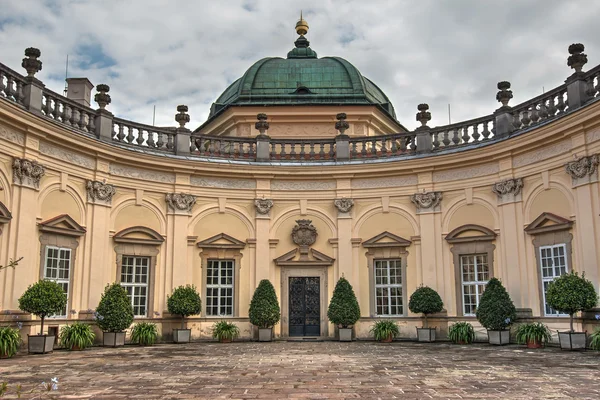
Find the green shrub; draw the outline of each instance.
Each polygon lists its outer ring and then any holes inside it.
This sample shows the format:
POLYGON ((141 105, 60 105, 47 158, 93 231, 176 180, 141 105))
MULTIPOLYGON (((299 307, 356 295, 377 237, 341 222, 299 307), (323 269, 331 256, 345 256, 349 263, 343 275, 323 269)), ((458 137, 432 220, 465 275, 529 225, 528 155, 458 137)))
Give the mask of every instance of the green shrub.
POLYGON ((330 322, 336 325, 340 328, 348 328, 355 324, 360 319, 360 308, 356 296, 350 283, 342 276, 338 281, 334 290, 332 298, 330 302, 327 315, 330 322))
POLYGON ((225 321, 219 321, 214 324, 212 328, 213 332, 212 336, 217 339, 221 341, 222 340, 233 340, 238 337, 240 332, 238 327, 233 323, 225 321))
POLYGON ((490 279, 482 296, 476 311, 476 317, 483 327, 489 330, 504 330, 512 324, 516 318, 516 309, 508 293, 500 281, 496 278, 490 279))
POLYGON ((9 327, 0 327, 0 356, 5 357, 11 358, 17 353, 22 342, 20 332, 18 329, 9 327))
POLYGON ((436 291, 426 286, 420 286, 410 297, 408 306, 411 312, 416 313, 422 313, 424 316, 424 328, 427 328, 427 315, 443 311, 443 301, 436 291))
POLYGON ((172 295, 167 297, 167 306, 169 313, 176 315, 180 315, 182 319, 181 324, 181 329, 185 329, 185 318, 191 315, 196 315, 201 313, 201 298, 194 285, 178 286, 173 292, 172 295))
POLYGON ((59 339, 62 346, 70 350, 76 347, 82 350, 93 345, 95 335, 90 325, 82 323, 76 322, 74 324, 68 325, 62 327, 60 332, 59 339))
POLYGON ((516 334, 516 339, 519 344, 536 343, 542 344, 547 342, 551 340, 551 333, 547 326, 538 322, 532 323, 520 324, 517 329, 516 334))
POLYGON ((96 318, 98 326, 104 331, 113 332, 120 332, 126 329, 132 324, 134 316, 130 298, 129 298, 126 290, 118 283, 114 283, 110 285, 107 285, 99 303, 96 309, 96 318))
POLYGON ((269 280, 262 279, 255 291, 249 307, 249 317, 251 324, 264 329, 272 327, 280 321, 280 306, 273 286, 269 280))
POLYGON ((570 318, 570 331, 574 332, 573 323, 573 318, 575 313, 596 307, 598 297, 594 287, 590 281, 586 279, 583 273, 581 277, 575 272, 564 274, 557 278, 548 285, 546 296, 546 300, 549 306, 561 313, 569 314, 570 318))
POLYGON ((19 308, 24 311, 40 317, 41 321, 41 335, 44 331, 44 319, 48 316, 61 312, 66 306, 67 300, 67 296, 64 292, 63 288, 57 283, 49 280, 42 280, 29 286, 19 300, 19 308))
POLYGON ((153 323, 141 322, 134 325, 131 332, 131 341, 138 344, 142 345, 147 346, 153 345, 156 341, 158 336, 157 326, 153 323))
POLYGON ((463 343, 468 344, 472 343, 475 339, 475 332, 473 327, 470 323, 466 322, 459 322, 450 326, 448 332, 448 338, 454 343, 463 343))
POLYGON ((399 328, 395 321, 389 320, 379 320, 371 327, 370 332, 374 336, 375 340, 381 341, 387 339, 391 336, 393 338, 398 336, 400 332, 399 333, 399 328))
POLYGON ((591 341, 590 342, 590 348, 594 350, 600 350, 600 328, 596 328, 596 329, 590 336, 591 341))

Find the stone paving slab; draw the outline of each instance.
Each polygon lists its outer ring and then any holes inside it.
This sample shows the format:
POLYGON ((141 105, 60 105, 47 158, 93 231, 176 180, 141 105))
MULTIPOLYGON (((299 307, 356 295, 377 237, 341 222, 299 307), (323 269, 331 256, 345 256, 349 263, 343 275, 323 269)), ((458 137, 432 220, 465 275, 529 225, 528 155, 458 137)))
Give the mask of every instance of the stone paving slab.
MULTIPOLYGON (((445 343, 424 344, 405 342, 386 344, 371 342, 340 343, 336 342, 301 343, 283 341, 270 343, 243 342, 227 344, 202 342, 183 345, 165 344, 149 347, 127 346, 123 348, 94 348, 79 352, 56 351, 47 355, 20 355, 10 360, 0 360, 0 382, 9 382, 9 390, 5 398, 15 398, 14 387, 20 383, 25 389, 40 388, 40 382, 59 377, 59 390, 50 393, 61 399, 408 399, 600 399, 600 352, 568 352, 553 348, 530 350, 520 346, 456 345, 445 343)), ((26 394, 21 398, 33 398, 34 394, 26 394)))

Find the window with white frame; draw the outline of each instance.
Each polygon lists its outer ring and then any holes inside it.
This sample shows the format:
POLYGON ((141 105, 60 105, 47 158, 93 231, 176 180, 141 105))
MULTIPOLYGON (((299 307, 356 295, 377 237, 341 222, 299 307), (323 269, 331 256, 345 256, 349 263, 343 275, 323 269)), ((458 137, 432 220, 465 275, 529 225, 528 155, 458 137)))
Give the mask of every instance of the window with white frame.
POLYGON ((71 256, 71 249, 52 246, 46 246, 46 250, 44 266, 44 279, 53 281, 59 284, 63 289, 67 297, 67 304, 63 310, 58 314, 53 315, 53 317, 58 318, 66 317, 68 312, 69 296, 71 256))
POLYGON ((403 296, 401 259, 390 259, 388 260, 374 260, 375 286, 375 311, 378 316, 396 316, 403 315, 403 296))
POLYGON ((462 281, 463 309, 463 315, 475 315, 476 309, 479 305, 480 299, 490 278, 490 274, 487 254, 471 254, 460 256, 460 261, 462 281))
POLYGON ((126 256, 122 256, 121 275, 121 284, 126 290, 131 301, 135 317, 143 317, 147 315, 148 299, 148 291, 149 273, 150 257, 126 256))
POLYGON ((234 260, 208 260, 207 264, 206 299, 206 315, 211 316, 233 316, 234 276, 234 260))
POLYGON ((560 316, 564 315, 553 309, 546 303, 546 294, 548 286, 553 280, 568 272, 568 268, 566 254, 566 244, 557 244, 559 245, 541 246, 539 249, 540 253, 541 275, 544 299, 544 308, 546 316, 560 316))

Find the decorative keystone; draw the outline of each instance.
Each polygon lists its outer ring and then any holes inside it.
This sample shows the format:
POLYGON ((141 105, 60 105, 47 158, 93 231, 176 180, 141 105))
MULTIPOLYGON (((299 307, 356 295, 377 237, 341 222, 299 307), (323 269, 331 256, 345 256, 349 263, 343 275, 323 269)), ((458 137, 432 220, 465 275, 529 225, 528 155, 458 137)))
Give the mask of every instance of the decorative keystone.
POLYGON ((424 103, 423 104, 419 104, 417 108, 419 112, 416 115, 416 120, 422 124, 418 129, 429 129, 428 125, 427 127, 427 122, 431 120, 431 113, 427 111, 429 109, 429 105, 424 103))
POLYGON ((347 116, 346 113, 339 113, 335 116, 338 121, 335 125, 336 130, 338 130, 340 135, 344 135, 346 130, 349 128, 349 124, 346 120, 347 116))
POLYGON ((41 55, 41 51, 36 48, 30 47, 25 50, 25 56, 27 57, 22 60, 22 67, 27 71, 28 77, 33 78, 36 73, 42 70, 42 62, 38 59, 41 55))
POLYGON ((268 116, 264 113, 259 113, 258 115, 257 113, 257 118, 258 122, 255 123, 255 127, 259 132, 259 136, 263 137, 267 136, 265 132, 269 129, 269 124, 267 121, 268 116))
POLYGON ((585 48, 583 44, 579 43, 575 43, 570 45, 568 49, 569 53, 572 55, 568 57, 567 64, 568 66, 575 70, 575 74, 581 73, 583 66, 587 63, 588 59, 587 60, 587 55, 583 53, 585 48))
POLYGON ((96 89, 98 93, 95 94, 94 99, 97 103, 99 105, 100 109, 105 109, 106 106, 111 103, 111 99, 110 95, 108 95, 109 90, 110 92, 110 87, 106 84, 100 84, 96 86, 96 89))
POLYGON ((499 90, 497 93, 496 97, 497 101, 501 103, 502 104, 502 108, 507 108, 508 106, 509 108, 508 103, 513 97, 513 95, 512 90, 509 90, 511 86, 510 82, 506 81, 501 81, 503 82, 498 82, 497 87, 499 90))
POLYGON ((185 124, 189 122, 190 122, 190 116, 191 115, 187 114, 188 110, 188 106, 186 105, 178 105, 177 108, 178 113, 175 116, 175 121, 181 126, 178 128, 182 129, 181 128, 185 129, 185 124))

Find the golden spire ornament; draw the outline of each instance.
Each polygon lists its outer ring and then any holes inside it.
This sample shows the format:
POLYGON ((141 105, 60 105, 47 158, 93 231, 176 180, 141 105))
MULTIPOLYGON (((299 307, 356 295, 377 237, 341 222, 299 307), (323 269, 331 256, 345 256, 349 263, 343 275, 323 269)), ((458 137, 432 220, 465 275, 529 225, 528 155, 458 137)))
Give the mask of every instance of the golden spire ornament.
POLYGON ((297 22, 295 27, 297 34, 302 35, 306 35, 306 34, 308 31, 309 27, 307 22, 303 19, 302 15, 302 11, 301 10, 300 20, 297 22))

